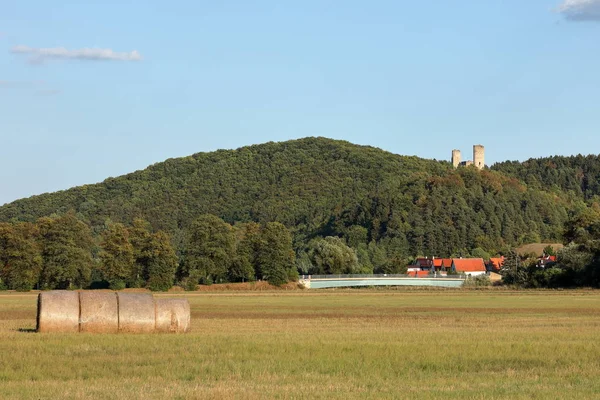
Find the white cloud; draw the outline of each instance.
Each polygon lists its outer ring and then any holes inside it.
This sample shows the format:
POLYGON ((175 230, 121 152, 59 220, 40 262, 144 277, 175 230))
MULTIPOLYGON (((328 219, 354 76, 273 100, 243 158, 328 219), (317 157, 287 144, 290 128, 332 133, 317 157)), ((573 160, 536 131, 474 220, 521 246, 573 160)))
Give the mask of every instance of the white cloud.
POLYGON ((600 21, 600 0, 564 0, 564 2, 559 6, 558 11, 567 19, 575 21, 600 21))
POLYGON ((143 56, 136 50, 129 52, 116 52, 111 49, 88 48, 73 50, 69 50, 65 48, 32 48, 27 46, 19 45, 12 47, 11 52, 15 54, 25 54, 30 55, 30 62, 35 63, 42 63, 47 60, 58 59, 66 59, 87 60, 102 61, 106 60, 113 61, 141 61, 143 56))

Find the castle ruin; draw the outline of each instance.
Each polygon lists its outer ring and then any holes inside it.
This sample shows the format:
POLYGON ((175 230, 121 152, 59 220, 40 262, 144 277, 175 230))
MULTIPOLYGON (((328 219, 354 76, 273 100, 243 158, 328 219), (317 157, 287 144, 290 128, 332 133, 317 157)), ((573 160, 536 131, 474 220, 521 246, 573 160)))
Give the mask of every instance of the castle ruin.
POLYGON ((462 161, 461 156, 461 150, 452 150, 452 163, 455 169, 461 166, 469 166, 473 165, 477 168, 481 170, 485 167, 485 150, 484 146, 480 145, 473 145, 473 159, 466 161, 462 161))

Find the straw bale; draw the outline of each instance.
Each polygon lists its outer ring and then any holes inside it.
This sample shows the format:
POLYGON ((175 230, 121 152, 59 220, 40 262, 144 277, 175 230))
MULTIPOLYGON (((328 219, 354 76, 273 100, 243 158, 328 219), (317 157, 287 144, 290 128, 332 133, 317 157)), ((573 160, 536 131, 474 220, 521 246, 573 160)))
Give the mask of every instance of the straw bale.
POLYGON ((43 292, 38 295, 37 332, 53 332, 66 333, 79 332, 79 316, 80 312, 79 293, 74 291, 52 291, 48 292, 43 292))
POLYGON ((119 332, 128 333, 153 333, 155 329, 155 303, 152 294, 142 293, 126 293, 118 292, 119 322, 119 332))
POLYGON ((117 333, 119 329, 119 312, 117 298, 117 294, 113 292, 99 292, 88 291, 80 293, 80 332, 103 333, 117 333))
POLYGON ((190 330, 190 306, 187 299, 156 299, 156 332, 161 333, 184 333, 190 330))

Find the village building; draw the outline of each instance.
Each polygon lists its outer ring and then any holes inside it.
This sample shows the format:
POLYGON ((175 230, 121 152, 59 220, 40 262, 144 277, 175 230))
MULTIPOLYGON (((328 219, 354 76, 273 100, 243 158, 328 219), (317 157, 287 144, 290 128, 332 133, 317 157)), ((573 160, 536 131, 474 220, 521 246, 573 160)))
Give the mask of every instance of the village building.
POLYGON ((482 275, 488 273, 488 268, 482 258, 431 258, 426 257, 422 258, 417 258, 414 264, 408 267, 408 276, 425 277, 431 274, 436 274, 445 275, 450 272, 472 276, 482 275))
POLYGON ((462 258, 458 259, 454 258, 456 259, 452 259, 451 271, 463 274, 474 277, 480 275, 486 275, 487 271, 483 258, 462 258))
POLYGON ((504 263, 505 259, 503 255, 502 257, 494 258, 490 258, 489 262, 487 263, 488 271, 498 273, 501 269, 504 263))
POLYGON ((552 266, 556 263, 558 257, 554 256, 549 256, 544 254, 540 258, 539 256, 536 264, 538 268, 548 268, 552 266))

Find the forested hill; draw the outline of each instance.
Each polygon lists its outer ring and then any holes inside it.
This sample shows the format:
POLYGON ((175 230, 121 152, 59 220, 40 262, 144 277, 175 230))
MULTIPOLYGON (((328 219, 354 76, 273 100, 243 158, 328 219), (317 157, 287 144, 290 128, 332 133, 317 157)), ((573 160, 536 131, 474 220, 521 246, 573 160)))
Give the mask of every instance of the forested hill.
POLYGON ((492 169, 517 178, 526 182, 529 187, 542 190, 566 191, 588 200, 600 195, 600 155, 592 155, 586 156, 579 155, 575 156, 557 156, 535 159, 530 159, 524 162, 511 161, 495 164, 492 169))
MULTIPOLYGON (((0 208, 0 221, 34 221, 40 217, 73 210, 98 233, 104 229, 107 220, 129 224, 137 217, 148 220, 154 228, 171 232, 177 245, 193 221, 201 214, 215 214, 230 223, 252 221, 260 222, 277 221, 286 225, 294 234, 295 245, 298 250, 315 236, 343 236, 351 247, 380 246, 390 258, 392 252, 402 256, 466 254, 478 246, 492 252, 507 244, 516 244, 540 239, 559 240, 569 209, 573 206, 565 196, 529 187, 520 180, 496 171, 461 168, 455 171, 449 163, 396 155, 381 150, 323 138, 308 138, 299 140, 251 146, 229 151, 220 151, 167 160, 136 172, 99 183, 16 201, 0 208)), ((519 167, 507 165, 498 169, 519 177, 519 167)))

